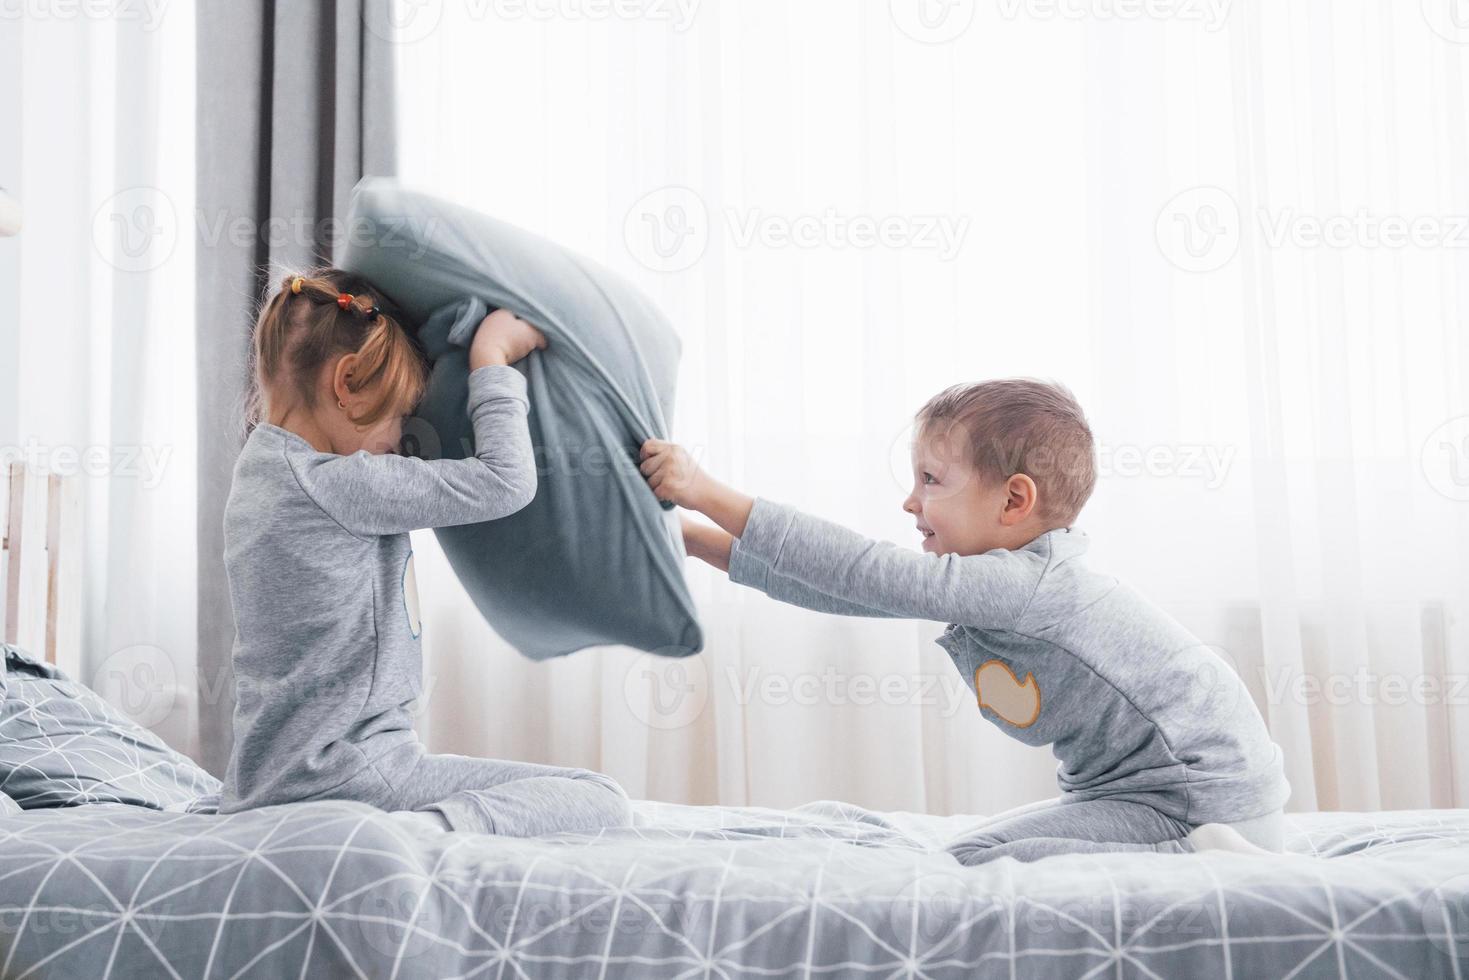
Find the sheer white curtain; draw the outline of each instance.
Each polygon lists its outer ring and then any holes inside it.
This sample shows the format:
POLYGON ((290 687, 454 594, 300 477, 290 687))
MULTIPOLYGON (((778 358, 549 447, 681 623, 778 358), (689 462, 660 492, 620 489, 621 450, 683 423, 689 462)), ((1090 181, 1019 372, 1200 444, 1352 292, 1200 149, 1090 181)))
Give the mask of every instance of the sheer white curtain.
MULTIPOLYGON (((674 432, 730 483, 914 545, 899 479, 908 417, 947 383, 1018 374, 1063 379, 1086 405, 1101 445, 1102 482, 1079 523, 1093 536, 1093 559, 1151 597, 1228 658, 1245 678, 1287 756, 1296 810, 1469 804, 1469 342, 1469 168, 1465 102, 1466 30, 1435 3, 997 3, 709 1, 446 3, 400 10, 404 177, 557 239, 629 276, 661 301, 687 344, 674 432)), ((637 795, 686 801, 786 805, 828 796, 882 808, 985 812, 1054 794, 1054 761, 989 727, 933 639, 940 625, 830 618, 779 605, 689 565, 709 636, 703 657, 669 664, 610 649, 538 666, 518 658, 477 619, 427 535, 418 538, 430 677, 422 729, 434 749, 603 767, 637 795)))
POLYGON ((193 15, 191 5, 80 4, 18 6, 0 21, 7 57, 5 99, 17 101, 5 114, 8 171, 0 179, 25 205, 25 227, 0 256, 18 287, 5 303, 4 352, 14 379, 0 401, 0 437, 6 458, 79 478, 83 504, 82 679, 184 752, 197 753, 194 671, 195 619, 193 344, 193 15))

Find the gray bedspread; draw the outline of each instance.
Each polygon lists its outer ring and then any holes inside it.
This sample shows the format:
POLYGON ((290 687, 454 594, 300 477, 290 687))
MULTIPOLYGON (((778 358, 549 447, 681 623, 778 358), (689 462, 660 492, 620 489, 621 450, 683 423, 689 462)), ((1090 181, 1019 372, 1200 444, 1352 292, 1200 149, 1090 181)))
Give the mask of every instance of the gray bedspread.
POLYGON ((441 832, 413 813, 389 814, 352 802, 315 802, 220 816, 205 812, 165 812, 117 803, 35 810, 0 818, 0 975, 7 977, 488 977, 1319 977, 1456 977, 1469 975, 1469 811, 1293 816, 1288 855, 1265 859, 1222 854, 1058 857, 1027 866, 1009 861, 962 869, 937 846, 974 819, 884 814, 823 802, 788 811, 637 804, 637 826, 615 833, 522 840, 441 832))

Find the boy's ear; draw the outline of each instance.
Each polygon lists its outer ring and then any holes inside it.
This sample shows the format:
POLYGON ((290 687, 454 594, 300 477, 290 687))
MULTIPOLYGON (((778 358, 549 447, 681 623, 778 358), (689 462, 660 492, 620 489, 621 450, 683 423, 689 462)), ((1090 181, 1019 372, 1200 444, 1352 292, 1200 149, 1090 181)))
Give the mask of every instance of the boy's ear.
POLYGON ((1034 512, 1038 502, 1038 489, 1032 478, 1022 472, 1011 476, 1006 483, 1006 501, 1001 517, 1002 525, 1013 526, 1022 523, 1034 512))

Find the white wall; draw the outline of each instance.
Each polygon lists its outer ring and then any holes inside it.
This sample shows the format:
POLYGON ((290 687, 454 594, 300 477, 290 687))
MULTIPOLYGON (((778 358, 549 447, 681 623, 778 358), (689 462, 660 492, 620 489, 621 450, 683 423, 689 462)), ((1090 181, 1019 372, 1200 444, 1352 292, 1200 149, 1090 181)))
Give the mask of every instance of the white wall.
POLYGON ((45 18, 25 20, 19 61, 21 68, 20 175, 27 220, 19 242, 21 284, 17 304, 19 319, 16 436, 22 446, 29 437, 46 444, 80 444, 85 438, 87 400, 77 386, 87 359, 86 339, 91 317, 89 278, 92 262, 88 200, 88 176, 95 148, 89 138, 89 41, 98 25, 86 19, 45 18))
POLYGON ((24 5, 22 16, 0 17, 0 184, 17 191, 26 211, 21 235, 0 242, 0 450, 47 471, 74 473, 82 485, 84 537, 81 679, 182 750, 195 752, 195 644, 193 304, 194 29, 192 5, 24 5))
MULTIPOLYGON (((22 26, 19 20, 0 19, 0 93, 5 93, 0 98, 0 184, 15 196, 21 196, 20 137, 23 91, 21 84, 21 64, 22 26)), ((0 444, 13 442, 16 429, 16 399, 19 268, 20 239, 0 238, 0 444)))

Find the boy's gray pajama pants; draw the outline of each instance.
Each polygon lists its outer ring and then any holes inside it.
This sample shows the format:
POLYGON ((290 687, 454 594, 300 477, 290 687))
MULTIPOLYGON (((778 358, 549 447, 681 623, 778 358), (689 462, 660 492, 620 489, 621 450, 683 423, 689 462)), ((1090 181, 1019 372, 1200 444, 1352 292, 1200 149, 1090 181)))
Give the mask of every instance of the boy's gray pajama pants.
MULTIPOLYGON (((1022 806, 998 814, 953 840, 946 848, 962 865, 971 866, 1010 856, 1024 863, 1059 854, 1129 852, 1186 853, 1195 850, 1185 838, 1195 827, 1144 804, 1131 801, 1103 799, 1077 800, 1060 797, 1022 806)), ((1259 818, 1228 824, 1253 844, 1274 852, 1283 849, 1282 815, 1278 811, 1259 818)))
POLYGON ((629 798, 612 778, 593 771, 450 754, 431 754, 416 740, 386 753, 348 782, 311 799, 351 799, 391 811, 421 811, 437 818, 447 830, 527 837, 566 831, 590 831, 630 824, 629 798))

